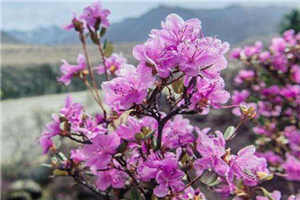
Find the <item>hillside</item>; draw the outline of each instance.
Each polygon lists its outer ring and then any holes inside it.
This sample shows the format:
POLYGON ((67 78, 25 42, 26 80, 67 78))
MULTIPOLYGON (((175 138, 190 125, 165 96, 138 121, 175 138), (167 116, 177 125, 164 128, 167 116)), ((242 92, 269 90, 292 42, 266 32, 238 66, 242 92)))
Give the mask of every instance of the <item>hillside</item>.
MULTIPOLYGON (((290 7, 253 7, 231 6, 224 9, 188 9, 176 7, 160 6, 151 10, 138 18, 130 18, 126 19, 121 22, 112 24, 107 34, 110 40, 117 42, 123 42, 144 41, 152 28, 160 28, 161 21, 170 13, 177 13, 185 19, 194 18, 198 18, 202 21, 204 33, 208 35, 215 35, 222 39, 234 44, 244 40, 250 36, 256 36, 269 35, 278 31, 278 25, 283 15, 289 11, 290 7)), ((15 37, 27 43, 34 44, 68 44, 79 43, 75 32, 68 32, 56 26, 35 29, 29 32, 12 31, 8 32, 15 37)))
POLYGON ((1 44, 17 44, 21 43, 21 41, 17 39, 8 33, 3 31, 0 32, 1 44))

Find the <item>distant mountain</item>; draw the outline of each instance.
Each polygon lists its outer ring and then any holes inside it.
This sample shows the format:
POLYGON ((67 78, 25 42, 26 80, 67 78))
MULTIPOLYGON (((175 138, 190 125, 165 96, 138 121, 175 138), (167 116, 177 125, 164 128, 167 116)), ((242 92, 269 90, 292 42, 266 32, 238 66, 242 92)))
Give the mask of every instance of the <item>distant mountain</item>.
MULTIPOLYGON (((205 34, 216 36, 233 44, 243 41, 249 37, 258 36, 269 35, 277 32, 279 23, 283 15, 289 11, 290 7, 252 7, 232 6, 222 9, 188 9, 176 7, 160 6, 151 10, 138 18, 132 18, 126 19, 121 22, 112 24, 108 31, 108 38, 114 42, 122 42, 145 41, 151 29, 160 27, 161 22, 169 13, 176 13, 185 19, 194 18, 199 18, 202 22, 203 29, 205 34)), ((78 41, 76 33, 63 30, 60 27, 52 26, 53 27, 41 28, 28 32, 11 31, 9 33, 18 39, 27 42, 25 43, 46 44, 67 44, 79 42, 78 41)))
POLYGON ((21 41, 12 36, 8 33, 3 31, 0 32, 1 36, 0 35, 1 39, 1 43, 4 44, 13 44, 22 43, 21 41))

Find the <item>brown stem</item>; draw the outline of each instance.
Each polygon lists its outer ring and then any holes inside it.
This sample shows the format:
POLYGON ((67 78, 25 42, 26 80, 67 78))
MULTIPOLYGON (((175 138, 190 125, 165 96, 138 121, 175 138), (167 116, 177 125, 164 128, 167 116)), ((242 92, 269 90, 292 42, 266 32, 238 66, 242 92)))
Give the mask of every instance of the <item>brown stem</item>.
POLYGON ((85 38, 83 33, 82 30, 79 34, 80 36, 80 40, 82 44, 83 49, 85 58, 87 63, 89 74, 93 84, 93 88, 94 88, 97 100, 97 101, 103 112, 105 120, 106 118, 106 112, 103 105, 100 97, 99 92, 97 85, 92 68, 89 60, 88 53, 87 49, 86 44, 85 38))
POLYGON ((107 70, 109 68, 107 68, 105 60, 106 60, 105 57, 101 44, 100 39, 98 44, 97 44, 99 52, 100 52, 100 57, 101 55, 103 66, 104 64, 105 72, 104 70, 106 81, 110 80, 109 79, 108 77, 107 70))

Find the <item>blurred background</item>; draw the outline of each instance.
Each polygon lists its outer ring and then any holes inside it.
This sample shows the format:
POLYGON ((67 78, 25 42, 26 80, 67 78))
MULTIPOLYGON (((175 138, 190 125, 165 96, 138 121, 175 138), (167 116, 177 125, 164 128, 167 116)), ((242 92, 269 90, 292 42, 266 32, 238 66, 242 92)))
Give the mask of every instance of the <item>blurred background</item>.
MULTIPOLYGON (((45 125, 50 119, 52 112, 57 112, 63 104, 67 93, 71 92, 74 100, 87 106, 87 110, 92 113, 96 106, 88 95, 83 84, 75 80, 68 88, 56 82, 61 64, 61 59, 65 59, 71 63, 75 62, 77 55, 82 51, 76 33, 63 30, 62 26, 68 24, 72 17, 72 12, 78 12, 92 1, 88 0, 76 1, 57 1, 43 0, 37 1, 23 0, 17 1, 1 0, 1 15, 1 89, 0 93, 2 110, 1 125, 1 145, 2 153, 1 164, 2 172, 1 197, 7 199, 86 199, 93 198, 89 192, 82 189, 75 189, 76 185, 69 181, 48 178, 50 174, 46 167, 41 167, 41 163, 47 162, 47 156, 42 156, 42 152, 38 144, 38 138, 45 125)), ((269 42, 272 36, 279 35, 283 30, 291 28, 291 21, 300 20, 300 0, 294 0, 259 0, 255 1, 239 0, 227 0, 211 1, 207 0, 181 1, 170 0, 152 1, 107 0, 103 2, 104 7, 110 9, 112 13, 110 17, 111 25, 105 38, 114 43, 114 51, 122 54, 133 64, 137 63, 131 55, 133 46, 146 40, 151 29, 160 27, 161 22, 169 13, 176 13, 185 19, 198 18, 202 21, 203 30, 206 35, 215 36, 230 43, 232 47, 241 46, 259 40, 265 43, 269 42)), ((213 121, 215 127, 221 130, 229 124, 235 123, 238 119, 233 119, 229 111, 218 111, 207 117, 196 117, 192 118, 193 123, 198 124, 202 128, 208 125, 213 121)), ((229 91, 232 87, 231 80, 241 66, 230 62, 228 69, 223 72, 229 91)), ((234 150, 251 142, 251 136, 244 127, 245 133, 232 142, 234 150)), ((88 50, 94 64, 100 63, 100 59, 95 48, 91 45, 88 50)))

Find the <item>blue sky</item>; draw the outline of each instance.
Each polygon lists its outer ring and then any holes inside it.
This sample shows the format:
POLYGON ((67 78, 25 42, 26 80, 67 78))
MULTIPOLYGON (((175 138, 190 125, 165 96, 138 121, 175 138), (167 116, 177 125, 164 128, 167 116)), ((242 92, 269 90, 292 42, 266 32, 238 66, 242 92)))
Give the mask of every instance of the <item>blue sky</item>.
MULTIPOLYGON (((72 12, 76 12, 79 13, 82 8, 93 0, 40 0, 1 0, 1 12, 2 22, 0 28, 6 30, 18 29, 19 30, 29 30, 41 26, 58 25, 60 26, 66 24, 72 16, 72 12)), ((260 6, 269 5, 291 5, 299 7, 300 5, 300 0, 258 0, 254 1, 246 0, 217 0, 213 1, 209 0, 105 0, 107 1, 102 1, 105 7, 110 9, 112 12, 110 19, 112 23, 117 22, 129 17, 137 17, 154 8, 162 4, 172 6, 176 6, 188 8, 221 8, 229 5, 235 3, 260 6)))

